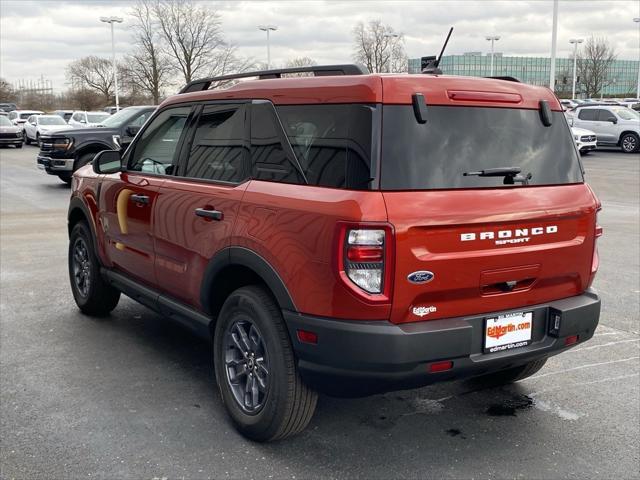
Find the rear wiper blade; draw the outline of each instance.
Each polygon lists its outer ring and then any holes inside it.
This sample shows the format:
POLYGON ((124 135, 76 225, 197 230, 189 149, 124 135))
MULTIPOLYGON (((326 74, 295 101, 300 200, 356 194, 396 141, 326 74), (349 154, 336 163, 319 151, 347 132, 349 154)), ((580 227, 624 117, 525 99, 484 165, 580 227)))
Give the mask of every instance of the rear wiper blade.
POLYGON ((500 167, 494 168, 486 169, 478 171, 464 172, 462 176, 473 176, 490 177, 513 176, 517 175, 521 172, 521 168, 517 167, 500 167))
POLYGON ((525 185, 528 185, 528 181, 532 178, 532 174, 529 173, 524 176, 520 175, 521 171, 521 167, 499 167, 497 168, 491 168, 478 171, 464 172, 463 176, 497 177, 504 177, 504 184, 512 185, 516 182, 519 182, 525 185))

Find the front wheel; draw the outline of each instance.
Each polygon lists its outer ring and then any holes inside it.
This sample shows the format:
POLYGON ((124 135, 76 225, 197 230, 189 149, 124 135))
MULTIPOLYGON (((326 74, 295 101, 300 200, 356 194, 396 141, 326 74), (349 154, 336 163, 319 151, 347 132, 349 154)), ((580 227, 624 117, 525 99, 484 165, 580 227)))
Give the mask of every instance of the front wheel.
POLYGON ((292 347, 280 309, 267 291, 257 286, 248 286, 236 290, 227 298, 218 317, 214 337, 214 355, 216 379, 226 409, 237 429, 246 437, 261 442, 281 439, 300 433, 312 418, 317 402, 317 394, 304 384, 298 372, 292 347))
POLYGON ((31 141, 26 132, 26 129, 23 133, 24 138, 24 142, 28 145, 32 144, 31 143, 31 141))
POLYGON ((42 147, 41 146, 40 134, 38 133, 36 136, 36 143, 38 147, 42 147))
POLYGON ((634 153, 640 149, 640 140, 637 134, 631 133, 626 133, 621 139, 620 144, 621 148, 624 153, 634 153))
POLYGON ((87 224, 81 221, 73 227, 70 237, 68 257, 69 274, 72 292, 77 305, 83 313, 93 316, 105 316, 117 306, 121 293, 105 282, 101 275, 99 262, 95 253, 91 232, 87 224))

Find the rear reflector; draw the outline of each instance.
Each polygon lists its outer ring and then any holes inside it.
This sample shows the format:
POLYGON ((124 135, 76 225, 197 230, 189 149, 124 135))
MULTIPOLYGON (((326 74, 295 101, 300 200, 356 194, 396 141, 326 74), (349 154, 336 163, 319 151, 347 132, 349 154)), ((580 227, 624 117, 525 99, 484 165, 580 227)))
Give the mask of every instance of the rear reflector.
POLYGON ((314 345, 318 343, 318 337, 316 333, 314 332, 303 330, 297 330, 297 336, 299 341, 303 343, 314 344, 314 345))
POLYGON ((565 338, 565 346, 572 345, 578 342, 579 338, 579 336, 577 335, 573 335, 565 338))
POLYGON ((347 257, 349 261, 354 262, 379 262, 383 260, 383 246, 350 246, 347 250, 347 257))
POLYGON ((435 373, 450 370, 453 366, 453 362, 451 361, 443 361, 439 362, 436 362, 429 365, 429 372, 431 373, 435 373))

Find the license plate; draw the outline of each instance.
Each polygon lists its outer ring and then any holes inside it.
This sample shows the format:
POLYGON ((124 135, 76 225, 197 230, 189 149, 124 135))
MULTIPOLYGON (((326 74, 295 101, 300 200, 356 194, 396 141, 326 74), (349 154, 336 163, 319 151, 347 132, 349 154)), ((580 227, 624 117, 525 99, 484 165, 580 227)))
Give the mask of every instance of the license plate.
POLYGON ((493 318, 487 318, 485 324, 484 351, 489 353, 524 347, 530 343, 532 334, 532 322, 533 312, 517 312, 503 315, 493 318))

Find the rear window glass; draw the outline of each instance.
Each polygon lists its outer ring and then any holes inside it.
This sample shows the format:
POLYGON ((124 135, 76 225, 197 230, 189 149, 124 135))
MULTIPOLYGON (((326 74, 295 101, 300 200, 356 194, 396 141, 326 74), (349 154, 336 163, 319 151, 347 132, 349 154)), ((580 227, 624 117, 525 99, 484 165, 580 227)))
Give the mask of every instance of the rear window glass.
POLYGON ((277 111, 289 141, 309 183, 313 185, 338 188, 359 189, 367 189, 370 183, 372 128, 372 117, 375 107, 356 104, 340 104, 338 105, 312 105, 278 106, 277 111))
POLYGON ((552 126, 544 127, 537 110, 495 108, 427 106, 427 123, 419 124, 416 120, 412 106, 388 105, 383 107, 383 129, 381 171, 381 189, 388 190, 453 189, 504 186, 504 177, 463 176, 465 172, 476 172, 486 169, 506 167, 519 167, 523 175, 531 175, 528 185, 544 185, 578 183, 583 181, 580 164, 572 137, 561 112, 552 112, 552 126))

